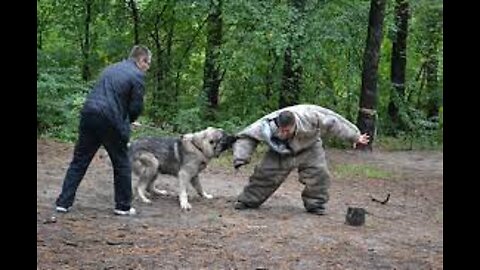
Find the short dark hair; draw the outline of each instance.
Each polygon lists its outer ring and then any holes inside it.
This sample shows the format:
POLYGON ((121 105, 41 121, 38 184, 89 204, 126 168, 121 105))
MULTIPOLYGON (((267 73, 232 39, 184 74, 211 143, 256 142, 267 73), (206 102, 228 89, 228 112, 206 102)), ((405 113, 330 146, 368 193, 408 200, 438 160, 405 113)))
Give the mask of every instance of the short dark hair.
POLYGON ((130 58, 139 59, 140 56, 146 56, 150 58, 151 58, 151 52, 146 46, 140 45, 135 45, 131 50, 129 56, 130 58))
POLYGON ((277 118, 277 123, 279 127, 285 127, 290 126, 295 123, 295 119, 294 115, 291 111, 285 110, 280 113, 277 118))

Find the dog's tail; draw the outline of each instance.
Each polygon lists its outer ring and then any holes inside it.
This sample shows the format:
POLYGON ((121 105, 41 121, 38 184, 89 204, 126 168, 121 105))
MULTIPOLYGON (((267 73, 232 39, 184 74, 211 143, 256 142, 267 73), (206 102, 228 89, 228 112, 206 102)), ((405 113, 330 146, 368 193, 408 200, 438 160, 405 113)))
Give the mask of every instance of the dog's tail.
MULTIPOLYGON (((132 141, 131 140, 128 144, 127 142, 128 151, 128 155, 130 162, 132 165, 136 162, 147 163, 149 162, 148 158, 145 158, 145 153, 150 153, 148 154, 153 155, 149 149, 148 147, 149 139, 151 138, 143 138, 145 139, 140 139, 132 141)), ((147 164, 150 165, 152 164, 147 164)))
POLYGON ((135 174, 139 176, 142 175, 154 175, 158 167, 158 160, 154 157, 152 153, 147 152, 143 151, 139 151, 134 154, 133 154, 131 158, 132 166, 132 170, 135 174))

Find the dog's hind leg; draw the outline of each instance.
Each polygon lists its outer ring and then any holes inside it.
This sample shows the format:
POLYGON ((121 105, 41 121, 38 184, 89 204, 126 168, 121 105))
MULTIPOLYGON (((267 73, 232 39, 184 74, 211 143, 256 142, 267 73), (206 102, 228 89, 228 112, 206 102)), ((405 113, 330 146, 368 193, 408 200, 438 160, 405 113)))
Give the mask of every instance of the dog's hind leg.
POLYGON ((151 199, 147 198, 146 194, 148 187, 152 185, 156 179, 158 172, 158 168, 159 162, 153 154, 145 152, 140 154, 134 164, 136 166, 137 170, 136 170, 139 175, 139 181, 136 188, 137 189, 137 193, 141 200, 145 203, 151 203, 151 199))
POLYGON ((213 197, 213 196, 209 194, 204 191, 202 186, 199 180, 199 178, 198 176, 191 178, 191 183, 194 188, 201 197, 208 199, 212 199, 213 197))
POLYGON ((138 177, 137 184, 136 182, 134 190, 135 192, 135 196, 140 198, 140 200, 146 203, 150 203, 151 201, 146 197, 144 192, 147 180, 145 176, 146 167, 143 164, 138 158, 135 158, 132 163, 132 173, 138 177))
POLYGON ((146 195, 146 189, 150 180, 149 178, 146 178, 143 174, 140 178, 138 183, 136 187, 139 198, 145 203, 149 204, 152 202, 146 195))

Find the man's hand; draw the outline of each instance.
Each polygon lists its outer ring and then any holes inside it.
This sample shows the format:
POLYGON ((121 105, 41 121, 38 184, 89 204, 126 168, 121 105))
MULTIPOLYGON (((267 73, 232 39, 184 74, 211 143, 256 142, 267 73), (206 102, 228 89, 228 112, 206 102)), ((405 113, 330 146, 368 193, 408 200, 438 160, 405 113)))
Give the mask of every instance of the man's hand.
POLYGON ((286 146, 282 144, 278 145, 273 145, 276 147, 274 148, 273 148, 276 152, 282 155, 288 155, 292 154, 292 151, 286 146))
POLYGON ((369 143, 370 139, 369 140, 369 135, 366 133, 362 134, 361 134, 358 139, 357 142, 356 141, 353 145, 354 148, 356 148, 358 143, 359 144, 365 145, 369 143))

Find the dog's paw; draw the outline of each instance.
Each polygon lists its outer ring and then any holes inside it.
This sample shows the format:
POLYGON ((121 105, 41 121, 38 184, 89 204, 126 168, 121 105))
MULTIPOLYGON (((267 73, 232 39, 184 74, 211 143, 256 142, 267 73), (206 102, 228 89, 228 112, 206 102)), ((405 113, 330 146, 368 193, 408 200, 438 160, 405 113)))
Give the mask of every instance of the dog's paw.
POLYGON ((191 206, 189 202, 188 201, 188 197, 186 193, 187 192, 181 192, 179 196, 179 200, 181 209, 184 210, 190 210, 191 208, 191 206))
POLYGON ((141 199, 142 202, 146 204, 150 204, 153 202, 149 199, 145 198, 146 199, 141 199))
POLYGON ((203 192, 202 197, 208 199, 212 199, 213 197, 213 195, 203 192))
POLYGON ((165 196, 168 195, 168 191, 166 190, 162 190, 156 189, 156 194, 159 195, 165 196))
POLYGON ((180 205, 182 210, 186 210, 189 211, 192 207, 189 202, 181 202, 180 205))

